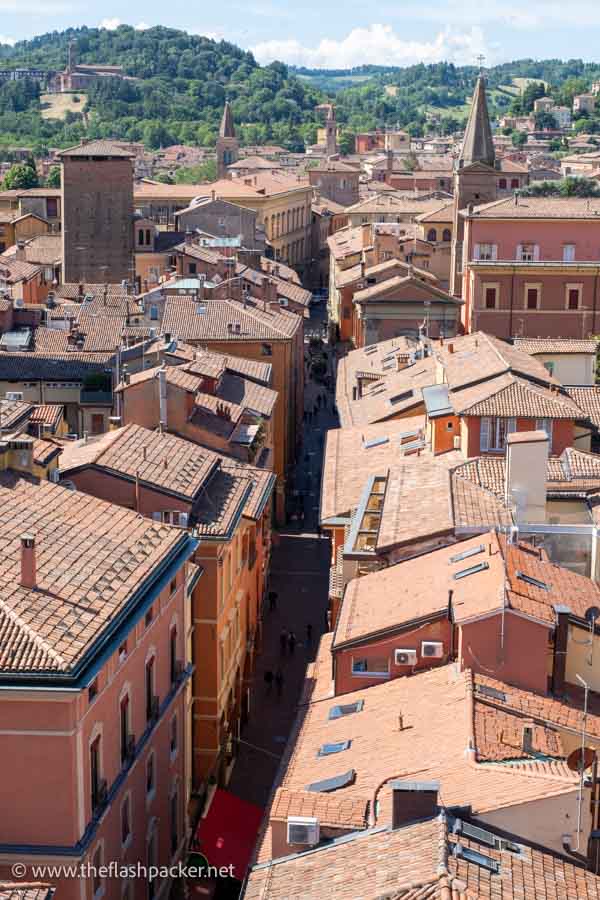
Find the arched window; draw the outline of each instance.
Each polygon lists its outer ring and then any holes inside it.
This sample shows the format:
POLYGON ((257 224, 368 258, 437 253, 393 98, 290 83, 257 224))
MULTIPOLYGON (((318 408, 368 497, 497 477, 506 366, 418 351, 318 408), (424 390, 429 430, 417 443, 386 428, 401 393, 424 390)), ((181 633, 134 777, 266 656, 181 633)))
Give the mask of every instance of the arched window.
POLYGON ((436 229, 432 228, 428 230, 427 235, 427 240, 433 242, 437 241, 437 236, 436 229))
POLYGON ((138 245, 143 247, 144 243, 144 231, 145 230, 141 229, 138 232, 138 245))
POLYGON ((151 242, 151 233, 150 229, 147 229, 146 232, 146 245, 150 246, 151 242))
POLYGON ((443 241, 446 242, 450 242, 451 240, 451 230, 447 228, 443 230, 443 241))
POLYGON ((499 189, 506 189, 507 187, 507 182, 506 178, 500 178, 498 183, 499 189))

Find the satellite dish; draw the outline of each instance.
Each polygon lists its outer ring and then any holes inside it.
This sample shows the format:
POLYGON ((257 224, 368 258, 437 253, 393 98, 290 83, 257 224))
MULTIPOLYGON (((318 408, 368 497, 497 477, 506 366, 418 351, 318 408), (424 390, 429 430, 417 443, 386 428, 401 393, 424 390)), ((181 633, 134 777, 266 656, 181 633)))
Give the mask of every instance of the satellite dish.
POLYGON ((596 606, 592 606, 587 609, 585 615, 585 619, 588 624, 593 625, 600 616, 600 608, 596 606))
POLYGON ((594 749, 589 747, 578 748, 572 751, 567 758, 567 765, 570 770, 577 772, 585 771, 587 769, 592 765, 596 757, 596 753, 594 749))

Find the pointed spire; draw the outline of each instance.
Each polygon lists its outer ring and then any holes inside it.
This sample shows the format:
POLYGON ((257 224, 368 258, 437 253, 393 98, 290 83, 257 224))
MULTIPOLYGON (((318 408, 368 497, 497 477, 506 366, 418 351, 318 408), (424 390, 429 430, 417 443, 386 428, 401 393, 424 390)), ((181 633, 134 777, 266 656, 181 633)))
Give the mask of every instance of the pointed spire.
POLYGON ((235 131, 233 121, 233 117, 229 101, 226 101, 225 104, 222 118, 219 133, 220 138, 235 138, 235 131))
POLYGON ((484 75, 480 74, 478 78, 473 97, 470 114, 465 133, 460 158, 464 166, 479 162, 493 167, 495 162, 495 152, 487 105, 484 75))

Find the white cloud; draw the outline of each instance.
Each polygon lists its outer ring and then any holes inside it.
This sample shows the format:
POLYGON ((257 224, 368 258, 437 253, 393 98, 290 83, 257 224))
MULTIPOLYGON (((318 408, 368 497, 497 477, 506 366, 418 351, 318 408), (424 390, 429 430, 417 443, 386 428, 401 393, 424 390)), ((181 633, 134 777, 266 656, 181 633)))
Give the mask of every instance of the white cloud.
POLYGON ((147 30, 152 27, 147 23, 142 21, 138 23, 138 24, 134 26, 136 31, 142 31, 147 30))
POLYGON ((100 23, 99 27, 108 30, 116 30, 121 24, 121 20, 115 17, 113 18, 104 18, 100 23))
POLYGON ((264 41, 251 48, 257 60, 263 64, 278 60, 290 64, 315 68, 347 68, 367 64, 407 66, 418 62, 431 63, 444 60, 460 64, 473 64, 478 54, 483 53, 489 63, 493 50, 487 45, 481 28, 477 26, 461 31, 448 27, 441 31, 430 41, 403 40, 390 25, 373 24, 364 28, 355 28, 342 40, 324 39, 315 47, 304 46, 296 39, 264 41))
POLYGON ((14 46, 17 42, 15 38, 10 37, 2 35, 0 35, 0 45, 3 45, 14 46))

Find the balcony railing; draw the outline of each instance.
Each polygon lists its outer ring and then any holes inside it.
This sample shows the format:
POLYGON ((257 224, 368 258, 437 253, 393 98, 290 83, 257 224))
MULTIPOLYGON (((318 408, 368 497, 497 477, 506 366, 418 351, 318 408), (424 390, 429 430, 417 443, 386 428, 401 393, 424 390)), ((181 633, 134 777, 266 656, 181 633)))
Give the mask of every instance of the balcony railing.
POLYGON ((112 406, 113 400, 113 396, 111 391, 90 391, 82 389, 80 393, 80 403, 82 404, 105 405, 112 406))

